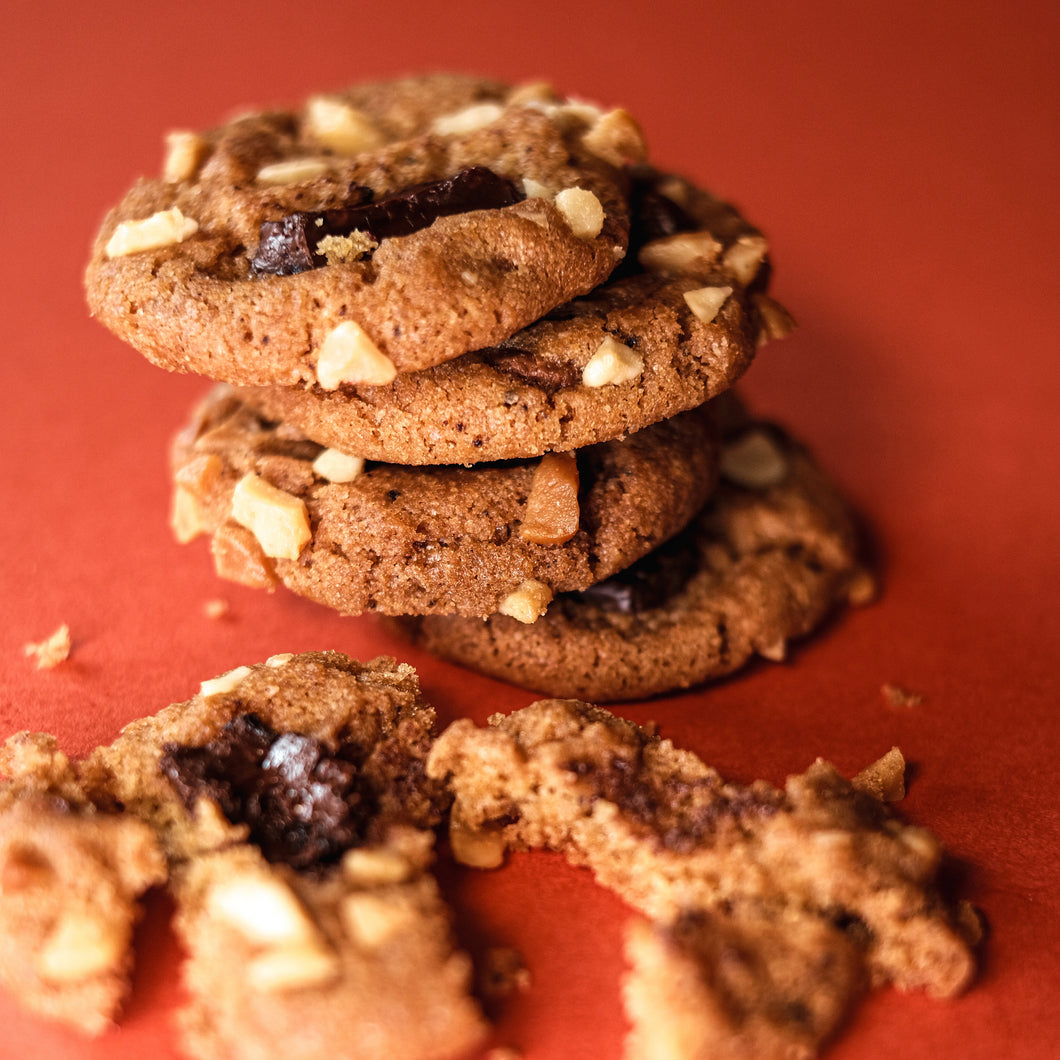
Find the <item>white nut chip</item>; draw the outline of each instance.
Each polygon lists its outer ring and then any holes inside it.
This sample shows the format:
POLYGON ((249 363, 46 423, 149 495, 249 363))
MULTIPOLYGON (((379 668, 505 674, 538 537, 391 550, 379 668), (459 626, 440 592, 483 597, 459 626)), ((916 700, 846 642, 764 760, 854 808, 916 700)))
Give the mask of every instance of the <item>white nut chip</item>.
POLYGON ((682 275, 698 267, 708 266, 717 259, 723 247, 710 232, 702 230, 678 233, 648 242, 638 251, 637 258, 639 264, 647 271, 658 274, 682 275))
POLYGON ((384 136, 370 118, 359 110, 338 100, 323 96, 315 96, 307 102, 305 123, 307 131, 323 146, 341 155, 351 157, 363 152, 376 149, 384 144, 384 136))
POLYGON ((629 347, 608 336, 600 344, 582 370, 582 381, 585 386, 596 388, 609 385, 617 385, 638 378, 643 372, 643 358, 629 347))
POLYGON ((251 471, 241 479, 232 493, 232 519, 252 533, 267 557, 295 560, 312 538, 307 509, 302 500, 272 485, 251 471))
POLYGON ((232 691, 252 672, 248 666, 240 666, 219 676, 200 682, 200 693, 205 700, 213 696, 226 694, 232 691))
POLYGON ((432 131, 438 135, 463 135, 485 127, 497 120, 502 115, 504 108, 494 101, 469 106, 457 112, 441 116, 434 121, 432 131))
POLYGON ((341 904, 340 912, 347 935, 358 944, 366 949, 377 948, 399 933, 408 929, 415 919, 415 915, 409 906, 389 895, 360 892, 347 895, 341 904))
POLYGON ((331 165, 330 160, 319 158, 301 158, 281 161, 264 166, 257 172, 256 183, 265 186, 286 185, 295 184, 314 179, 326 173, 331 165))
POLYGON ((177 183, 192 179, 209 150, 209 144, 196 132, 176 129, 165 136, 166 152, 163 165, 163 180, 168 183, 177 183))
POLYGON ((105 248, 107 258, 115 258, 162 247, 178 244, 196 233, 200 227, 196 221, 184 215, 178 207, 172 207, 140 220, 123 221, 117 225, 105 248))
POLYGON ((648 154, 643 135, 637 122, 626 110, 619 108, 604 113, 582 137, 582 143, 592 153, 615 166, 630 165, 643 162, 648 154))
POLYGON ((275 993, 324 985, 339 976, 340 966, 337 955, 319 945, 299 944, 279 947, 264 951, 250 960, 246 968, 247 979, 252 988, 267 993, 275 993))
POLYGON ((266 873, 237 875, 217 882, 209 891, 206 901, 208 913, 236 930, 249 941, 264 946, 310 946, 318 944, 318 932, 296 895, 286 884, 266 873))
POLYGON ((766 489, 781 483, 789 472, 787 458, 767 433, 753 429, 724 447, 720 461, 720 471, 723 476, 741 486, 757 489, 766 489))
POLYGON ((741 237, 726 249, 722 259, 724 266, 732 277, 743 286, 748 285, 756 276, 768 251, 768 243, 764 237, 756 235, 749 235, 741 237))
POLYGON ((411 877, 413 868, 409 861, 399 853, 383 848, 365 848, 352 848, 345 853, 342 859, 342 869, 345 876, 353 885, 368 887, 404 883, 411 877))
POLYGON ((98 916, 83 912, 68 912, 61 917, 57 925, 45 941, 35 960, 36 967, 42 979, 54 984, 70 984, 84 981, 109 971, 119 964, 124 953, 126 941, 120 928, 98 916))
POLYGON ((554 203, 556 207, 563 216, 575 236, 584 240, 593 239, 601 233, 605 217, 602 205, 594 193, 587 189, 573 187, 562 190, 555 196, 554 203))
POLYGON ((526 579, 514 591, 502 600, 498 606, 498 612, 525 624, 531 624, 544 615, 553 598, 553 593, 547 585, 535 579, 526 579))
POLYGON ((335 327, 326 337, 320 348, 316 368, 316 379, 324 389, 333 390, 344 383, 372 385, 384 385, 393 381, 397 373, 395 365, 382 353, 361 326, 352 321, 344 321, 335 327))
POLYGON ((312 469, 319 476, 333 483, 347 483, 353 481, 363 472, 365 465, 365 458, 346 454, 336 449, 328 448, 322 451, 312 463, 312 469))
POLYGON ((686 292, 683 296, 684 300, 695 316, 703 323, 710 323, 716 318, 722 307, 733 293, 733 288, 728 286, 718 287, 709 286, 686 292))

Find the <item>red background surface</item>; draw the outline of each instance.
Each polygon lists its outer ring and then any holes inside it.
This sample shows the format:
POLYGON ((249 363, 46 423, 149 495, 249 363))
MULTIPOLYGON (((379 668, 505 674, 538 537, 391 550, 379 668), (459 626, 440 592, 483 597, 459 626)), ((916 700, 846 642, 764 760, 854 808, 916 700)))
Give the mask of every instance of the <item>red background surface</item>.
MULTIPOLYGON (((56 732, 72 754, 114 737, 123 722, 194 694, 201 679, 277 652, 336 647, 362 659, 386 651, 415 664, 442 720, 523 706, 532 695, 431 660, 393 640, 369 618, 343 619, 283 592, 269 596, 216 582, 204 545, 176 546, 167 529, 166 442, 205 383, 157 371, 87 317, 79 275, 100 216, 138 174, 158 172, 164 131, 208 126, 248 104, 295 103, 314 90, 430 68, 550 81, 568 92, 629 108, 641 119, 658 163, 680 169, 737 202, 772 236, 776 293, 801 320, 797 335, 763 352, 747 379, 747 394, 811 443, 869 520, 878 539, 885 591, 875 606, 843 615, 781 665, 763 665, 707 690, 624 707, 739 780, 781 780, 821 755, 852 773, 897 742, 915 767, 905 815, 939 834, 953 857, 962 894, 983 908, 991 926, 976 987, 953 1003, 881 991, 860 1008, 830 1058, 1060 1056, 1060 912, 1057 899, 1058 510, 1056 408, 1058 397, 1058 10, 1055 4, 772 2, 744 5, 658 0, 651 4, 391 4, 58 3, 17 1, 6 8, 0 75, 0 300, 4 354, 0 366, 0 735, 25 727, 56 732), (37 672, 21 650, 63 622, 74 632, 73 658, 52 672, 37 672), (890 681, 924 696, 917 708, 888 706, 880 691, 890 681), (231 604, 226 619, 206 619, 203 603, 220 596, 231 604)), ((618 1001, 622 904, 556 857, 523 855, 499 872, 450 879, 469 946, 518 945, 535 975, 532 990, 503 1007, 496 1042, 520 1046, 528 1060, 618 1056, 624 1025, 618 1001)), ((141 933, 135 994, 121 1029, 92 1045, 20 1013, 0 996, 0 1057, 170 1057, 172 1014, 181 996, 164 900, 156 899, 141 933)))

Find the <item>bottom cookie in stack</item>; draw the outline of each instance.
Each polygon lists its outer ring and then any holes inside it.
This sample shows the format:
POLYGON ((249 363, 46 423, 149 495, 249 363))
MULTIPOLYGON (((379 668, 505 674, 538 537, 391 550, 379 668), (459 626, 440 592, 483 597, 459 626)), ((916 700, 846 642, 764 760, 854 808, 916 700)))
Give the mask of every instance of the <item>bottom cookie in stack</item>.
POLYGON ((499 614, 482 623, 453 616, 406 617, 387 620, 420 647, 456 663, 549 695, 611 702, 645 697, 687 687, 734 672, 756 655, 781 661, 789 641, 807 634, 843 602, 864 603, 875 593, 874 580, 862 561, 857 524, 849 505, 805 448, 776 426, 756 421, 725 398, 720 484, 688 528, 631 566, 585 591, 560 595, 537 622, 523 625, 499 614))

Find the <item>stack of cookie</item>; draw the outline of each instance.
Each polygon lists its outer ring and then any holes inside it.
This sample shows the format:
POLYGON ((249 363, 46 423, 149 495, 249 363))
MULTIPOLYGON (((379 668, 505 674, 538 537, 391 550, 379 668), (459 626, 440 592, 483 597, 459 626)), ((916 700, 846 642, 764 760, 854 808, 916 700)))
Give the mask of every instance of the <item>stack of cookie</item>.
POLYGON ((558 97, 548 87, 429 75, 311 98, 299 112, 252 113, 211 132, 170 134, 162 179, 140 181, 105 220, 87 272, 88 301, 97 318, 163 368, 201 373, 220 382, 175 441, 173 526, 180 541, 208 533, 220 576, 263 589, 283 585, 347 615, 376 611, 434 653, 551 694, 610 701, 666 691, 729 672, 757 653, 774 659, 860 584, 851 518, 842 500, 797 443, 749 416, 728 392, 764 342, 791 330, 788 314, 768 296, 767 241, 732 208, 682 178, 651 167, 638 126, 628 114, 558 97))

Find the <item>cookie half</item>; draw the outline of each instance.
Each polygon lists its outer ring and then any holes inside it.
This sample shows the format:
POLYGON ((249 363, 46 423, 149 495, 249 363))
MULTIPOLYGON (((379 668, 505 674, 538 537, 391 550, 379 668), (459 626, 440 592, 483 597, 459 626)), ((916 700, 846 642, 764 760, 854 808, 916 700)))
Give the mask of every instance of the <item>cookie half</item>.
POLYGON ((733 672, 757 654, 773 660, 783 659, 788 641, 811 632, 838 604, 865 594, 872 581, 862 565, 855 523, 847 503, 805 449, 774 426, 750 421, 730 428, 722 450, 720 484, 688 529, 629 568, 585 592, 558 596, 543 618, 530 627, 496 614, 483 624, 445 615, 395 619, 392 625, 428 651, 490 675, 552 695, 577 697, 602 702, 640 698, 689 686, 733 672))
POLYGON ((184 1047, 192 1057, 312 1058, 347 1054, 356 1040, 358 1057, 434 1060, 462 1054, 481 1041, 487 1026, 470 992, 471 960, 454 947, 449 913, 432 874, 434 831, 449 805, 443 786, 425 776, 425 758, 433 738, 434 712, 423 700, 412 668, 384 658, 361 664, 335 652, 277 656, 204 682, 195 698, 129 724, 114 744, 97 749, 86 762, 85 772, 155 830, 171 864, 177 931, 187 953, 183 973, 190 999, 181 1017, 184 1047))
MULTIPOLYGON (((872 792, 882 772, 878 764, 864 788, 859 777, 850 782, 822 759, 778 789, 761 780, 748 785, 729 783, 695 755, 600 707, 572 700, 543 700, 508 715, 495 715, 483 729, 467 719, 456 720, 435 742, 428 760, 428 774, 449 784, 454 796, 449 823, 455 857, 478 866, 500 865, 506 849, 548 848, 592 870, 598 882, 614 890, 657 930, 634 928, 630 955, 635 966, 625 991, 634 1027, 630 1056, 810 1056, 834 1031, 864 986, 888 983, 949 998, 965 990, 974 974, 978 923, 969 906, 950 907, 936 890, 941 848, 928 832, 905 824, 872 792), (646 1048, 653 1041, 684 1046, 664 1054, 646 1048), (675 991, 660 999, 660 987, 669 980, 675 991)), ((896 749, 884 758, 899 787, 905 761, 896 749)))
POLYGON ((426 367, 505 339, 546 312, 603 282, 626 253, 629 208, 625 165, 644 156, 639 132, 628 114, 565 101, 548 90, 512 88, 497 82, 453 76, 433 76, 362 86, 309 100, 300 111, 255 113, 208 132, 172 137, 163 177, 136 184, 103 222, 85 275, 88 305, 99 320, 155 363, 170 370, 191 371, 236 384, 316 383, 328 389, 426 367))
POLYGON ((245 398, 266 416, 293 424, 316 440, 374 460, 412 464, 463 463, 538 456, 545 452, 580 448, 630 433, 695 406, 731 387, 752 362, 758 346, 791 330, 791 317, 765 293, 768 270, 767 241, 735 209, 680 177, 641 167, 635 171, 630 261, 615 277, 583 297, 567 303, 496 346, 424 371, 400 375, 384 386, 343 385, 329 392, 318 386, 249 388, 245 398))
POLYGON ((585 588, 623 568, 684 527, 714 487, 717 447, 710 415, 697 409, 626 438, 567 455, 555 454, 533 461, 460 466, 413 467, 363 463, 310 441, 290 427, 263 419, 241 402, 237 393, 223 388, 210 395, 174 445, 174 528, 182 541, 209 532, 219 575, 268 589, 280 584, 349 615, 370 610, 387 614, 452 613, 479 617, 503 610, 529 622, 544 612, 555 593, 585 588))

